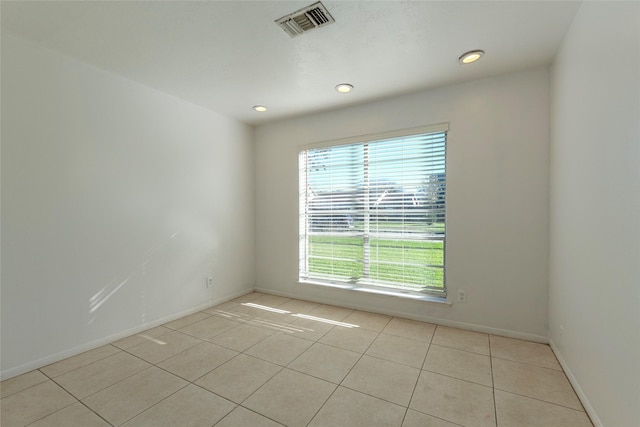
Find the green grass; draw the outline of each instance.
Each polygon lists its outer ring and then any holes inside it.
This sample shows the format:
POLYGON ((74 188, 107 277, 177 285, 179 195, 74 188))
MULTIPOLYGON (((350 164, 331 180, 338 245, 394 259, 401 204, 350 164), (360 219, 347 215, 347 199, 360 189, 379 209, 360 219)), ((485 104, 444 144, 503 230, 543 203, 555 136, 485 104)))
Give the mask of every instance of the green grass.
MULTIPOLYGON (((377 282, 402 283, 407 290, 421 290, 426 287, 433 288, 444 288, 444 243, 440 241, 414 241, 382 239, 370 239, 370 267, 369 278, 377 282), (395 263, 404 263, 404 267, 395 263)), ((364 237, 342 236, 330 236, 314 235, 309 237, 309 272, 319 274, 329 274, 337 276, 346 281, 356 281, 364 276, 364 237)))
MULTIPOLYGON (((387 231, 403 230, 404 231, 429 233, 440 234, 444 234, 445 228, 445 224, 442 222, 436 222, 429 224, 425 222, 397 221, 371 221, 370 226, 371 231, 379 229, 387 231)), ((360 230, 363 228, 362 221, 355 221, 355 228, 360 230)))

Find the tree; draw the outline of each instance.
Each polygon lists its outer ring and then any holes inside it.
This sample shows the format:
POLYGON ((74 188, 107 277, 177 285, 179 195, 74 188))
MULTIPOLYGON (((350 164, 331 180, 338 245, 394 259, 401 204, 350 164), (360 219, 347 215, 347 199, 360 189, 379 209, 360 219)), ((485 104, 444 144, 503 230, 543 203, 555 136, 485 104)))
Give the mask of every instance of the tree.
POLYGON ((422 185, 418 190, 417 194, 418 202, 421 208, 424 209, 429 223, 444 221, 445 215, 446 191, 445 173, 435 173, 427 176, 422 185))

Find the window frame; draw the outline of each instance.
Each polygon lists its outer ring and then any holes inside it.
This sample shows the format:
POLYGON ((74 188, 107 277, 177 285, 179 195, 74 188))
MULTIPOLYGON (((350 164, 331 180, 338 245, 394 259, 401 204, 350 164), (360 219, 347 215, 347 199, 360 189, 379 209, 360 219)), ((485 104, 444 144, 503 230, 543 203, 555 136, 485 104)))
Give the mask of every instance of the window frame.
POLYGON ((298 229, 299 245, 298 279, 299 283, 317 285, 322 285, 388 295, 401 296, 417 299, 437 301, 441 302, 446 300, 447 292, 446 275, 446 241, 447 205, 446 201, 447 189, 446 177, 448 158, 447 152, 449 125, 447 122, 437 124, 357 136, 302 145, 298 146, 299 225, 298 229), (316 149, 330 148, 358 144, 366 144, 392 139, 431 134, 444 133, 444 174, 445 178, 444 231, 442 238, 442 290, 434 291, 434 288, 416 291, 404 289, 390 285, 378 285, 370 283, 351 283, 338 280, 327 280, 303 276, 303 272, 308 272, 308 268, 304 269, 302 265, 308 265, 308 239, 310 235, 307 231, 309 226, 308 221, 307 203, 308 191, 306 187, 308 180, 303 183, 303 168, 305 174, 307 173, 306 164, 304 157, 309 150, 316 149))

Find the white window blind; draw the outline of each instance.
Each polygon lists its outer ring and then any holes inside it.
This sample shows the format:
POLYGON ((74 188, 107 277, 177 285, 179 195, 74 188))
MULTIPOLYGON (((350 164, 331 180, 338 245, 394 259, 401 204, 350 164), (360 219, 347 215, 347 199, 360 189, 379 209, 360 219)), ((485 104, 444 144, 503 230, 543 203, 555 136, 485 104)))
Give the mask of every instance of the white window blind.
POLYGON ((413 293, 428 293, 445 295, 446 168, 446 125, 428 127, 301 148, 299 153, 300 213, 300 238, 299 277, 301 281, 354 285, 413 293))

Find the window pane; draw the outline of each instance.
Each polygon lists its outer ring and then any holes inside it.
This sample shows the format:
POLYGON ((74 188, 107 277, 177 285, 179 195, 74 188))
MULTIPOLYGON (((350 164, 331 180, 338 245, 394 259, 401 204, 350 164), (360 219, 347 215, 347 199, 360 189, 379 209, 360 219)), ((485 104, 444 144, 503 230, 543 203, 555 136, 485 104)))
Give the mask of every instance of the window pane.
POLYGON ((343 281, 351 281, 362 277, 363 273, 362 255, 363 251, 363 238, 360 236, 347 237, 337 236, 314 235, 309 238, 310 243, 309 248, 309 272, 319 275, 327 275, 343 281))
POLYGON ((446 133, 440 132, 303 150, 300 154, 300 278, 372 286, 391 287, 407 291, 444 293, 445 208, 446 204, 446 133))

